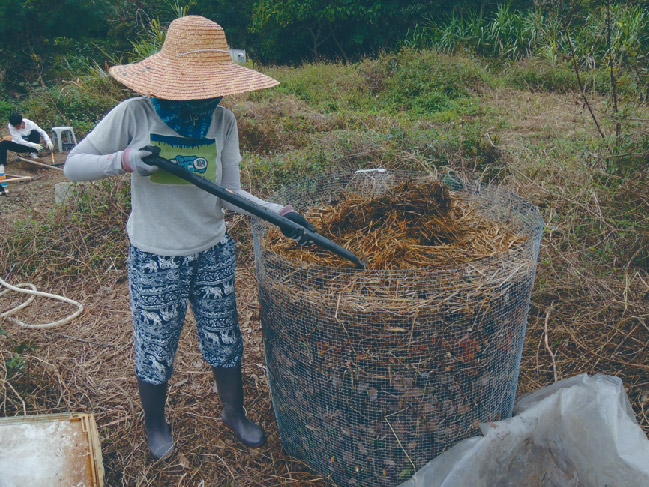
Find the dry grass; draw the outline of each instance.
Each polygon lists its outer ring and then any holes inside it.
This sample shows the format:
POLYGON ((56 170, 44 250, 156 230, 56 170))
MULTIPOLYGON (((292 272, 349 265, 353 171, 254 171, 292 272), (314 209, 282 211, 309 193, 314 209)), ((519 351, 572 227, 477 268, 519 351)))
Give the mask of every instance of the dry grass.
MULTIPOLYGON (((510 174, 504 184, 541 207, 546 225, 532 298, 518 393, 531 392, 556 380, 583 373, 619 376, 623 381, 640 425, 649 434, 649 260, 649 199, 646 189, 649 185, 649 168, 635 172, 632 178, 620 178, 605 172, 605 163, 586 141, 597 141, 597 131, 576 96, 495 92, 490 103, 508 113, 510 126, 501 136, 511 157, 510 174), (580 141, 581 145, 572 147, 572 141, 580 141)), ((605 109, 603 100, 594 103, 598 114, 605 121, 604 130, 611 131, 610 121, 603 116, 605 109)))
MULTIPOLYGON (((646 258, 649 248, 648 219, 649 201, 646 194, 649 175, 646 171, 634 181, 626 181, 605 199, 594 194, 553 194, 547 233, 541 251, 535 289, 532 298, 527 336, 519 387, 521 392, 532 391, 550 382, 582 373, 601 373, 620 377, 623 381, 641 427, 649 433, 649 271, 646 258), (612 217, 621 201, 636 206, 634 218, 639 230, 629 232, 627 239, 618 234, 627 230, 612 217), (582 236, 576 238, 576 228, 588 218, 593 222, 582 236), (607 244, 614 241, 617 247, 607 249, 607 244)), ((551 197, 537 186, 536 193, 542 199, 551 197)), ((531 190, 535 185, 528 181, 524 186, 531 190)))
POLYGON ((271 99, 262 103, 257 103, 250 101, 247 96, 231 97, 226 103, 237 113, 237 122, 241 138, 240 142, 241 146, 256 154, 270 154, 303 148, 308 145, 312 135, 321 132, 327 132, 341 127, 341 119, 335 114, 326 114, 313 111, 302 101, 292 96, 285 96, 277 100, 271 99))
MULTIPOLYGON (((128 291, 122 272, 105 275, 100 288, 91 282, 69 289, 50 287, 48 291, 60 293, 84 303, 86 309, 79 318, 59 328, 43 331, 21 329, 5 319, 1 324, 11 335, 0 337, 0 415, 35 414, 75 411, 94 413, 98 425, 108 486, 213 485, 247 486, 290 485, 328 485, 306 470, 306 466, 286 455, 282 450, 274 420, 265 371, 257 308, 255 280, 250 267, 239 267, 237 286, 241 326, 246 346, 243 369, 247 411, 252 419, 261 423, 269 435, 268 445, 258 450, 249 450, 239 444, 220 421, 220 406, 209 367, 204 363, 199 352, 191 316, 187 321, 175 363, 175 373, 170 382, 168 413, 180 451, 167 462, 155 462, 149 457, 134 371, 128 291), (6 365, 13 355, 10 344, 30 342, 30 349, 23 351, 24 366, 17 370, 6 365)), ((36 323, 52 320, 70 310, 60 306, 51 307, 40 297, 18 316, 25 322, 36 323)))
MULTIPOLYGON (((181 452, 168 462, 154 462, 148 457, 134 373, 128 295, 124 272, 117 269, 103 276, 87 275, 72 284, 47 270, 40 271, 36 285, 43 291, 58 293, 83 302, 86 311, 76 320, 58 329, 43 331, 24 330, 3 319, 0 324, 9 334, 0 336, 0 416, 78 411, 95 413, 99 428, 108 486, 223 486, 330 485, 283 451, 273 414, 265 372, 255 277, 248 244, 239 244, 240 258, 237 281, 238 301, 245 343, 244 368, 246 402, 250 416, 263 424, 269 434, 269 444, 252 452, 239 446, 218 420, 220 408, 208 367, 202 363, 189 319, 180 344, 170 389, 169 414, 181 452), (20 353, 25 362, 22 368, 6 365, 16 355, 15 346, 32 343, 20 353)), ((647 232, 649 173, 641 171, 631 180, 616 182, 615 188, 601 188, 598 183, 604 176, 599 165, 590 166, 587 150, 573 162, 566 159, 550 162, 555 140, 564 140, 567 129, 580 136, 593 131, 571 95, 515 94, 499 92, 486 95, 494 106, 500 105, 511 125, 489 130, 498 133, 509 156, 507 186, 541 207, 548 228, 543 240, 531 304, 518 393, 530 392, 562 378, 582 373, 603 373, 622 377, 641 428, 649 433, 649 268, 638 257, 649 253, 647 232), (626 201, 640 230, 630 231, 618 217, 626 201)), ((36 181, 10 186, 14 198, 0 203, 0 233, 5 233, 15 219, 31 214, 32 208, 46 208, 51 202, 53 185, 61 176, 45 169, 35 171, 36 181)), ((36 300, 25 312, 24 321, 42 322, 64 310, 36 300)), ((245 220, 237 219, 233 225, 239 242, 249 242, 245 220)), ((12 263, 7 261, 3 277, 7 279, 12 263)), ((271 136, 262 132, 262 143, 271 136)))

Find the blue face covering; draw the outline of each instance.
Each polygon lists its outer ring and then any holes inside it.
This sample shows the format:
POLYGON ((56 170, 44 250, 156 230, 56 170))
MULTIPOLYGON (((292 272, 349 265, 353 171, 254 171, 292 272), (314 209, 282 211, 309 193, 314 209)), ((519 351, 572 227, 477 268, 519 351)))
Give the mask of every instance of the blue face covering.
POLYGON ((160 118, 171 128, 181 135, 187 137, 200 139, 205 137, 211 124, 213 113, 216 108, 222 99, 221 97, 199 100, 167 100, 151 97, 152 104, 160 118))

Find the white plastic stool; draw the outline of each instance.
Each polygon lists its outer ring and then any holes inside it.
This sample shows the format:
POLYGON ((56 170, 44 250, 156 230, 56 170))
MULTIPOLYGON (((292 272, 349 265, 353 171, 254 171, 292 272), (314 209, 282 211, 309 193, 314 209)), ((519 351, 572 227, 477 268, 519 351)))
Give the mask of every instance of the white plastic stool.
POLYGON ((58 145, 58 151, 62 153, 64 145, 68 146, 73 147, 77 144, 77 140, 72 127, 52 127, 53 136, 53 142, 58 145), (67 143, 65 144, 63 143, 62 138, 63 134, 65 134, 67 138, 67 143))

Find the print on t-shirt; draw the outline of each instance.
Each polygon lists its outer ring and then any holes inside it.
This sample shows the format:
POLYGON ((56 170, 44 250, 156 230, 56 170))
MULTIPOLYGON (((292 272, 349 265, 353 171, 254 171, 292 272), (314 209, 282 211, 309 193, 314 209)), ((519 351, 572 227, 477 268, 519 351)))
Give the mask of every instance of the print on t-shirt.
MULTIPOLYGON (((180 166, 189 171, 207 178, 212 181, 216 181, 216 164, 217 150, 215 139, 206 138, 200 139, 161 135, 152 133, 150 137, 151 143, 160 148, 160 156, 180 166)), ((163 170, 159 170, 150 177, 151 182, 162 184, 192 184, 163 170)))

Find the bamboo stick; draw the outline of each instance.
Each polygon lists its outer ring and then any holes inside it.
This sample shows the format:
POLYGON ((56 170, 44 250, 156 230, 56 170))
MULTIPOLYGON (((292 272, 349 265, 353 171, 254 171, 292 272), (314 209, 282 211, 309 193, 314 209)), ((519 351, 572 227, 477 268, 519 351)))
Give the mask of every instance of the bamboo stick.
POLYGON ((29 176, 12 176, 8 179, 4 179, 3 182, 12 182, 29 181, 33 180, 33 178, 29 176))
POLYGON ((62 171, 62 169, 57 167, 42 163, 29 159, 19 156, 17 156, 17 158, 25 162, 26 162, 37 165, 56 170, 62 171))

